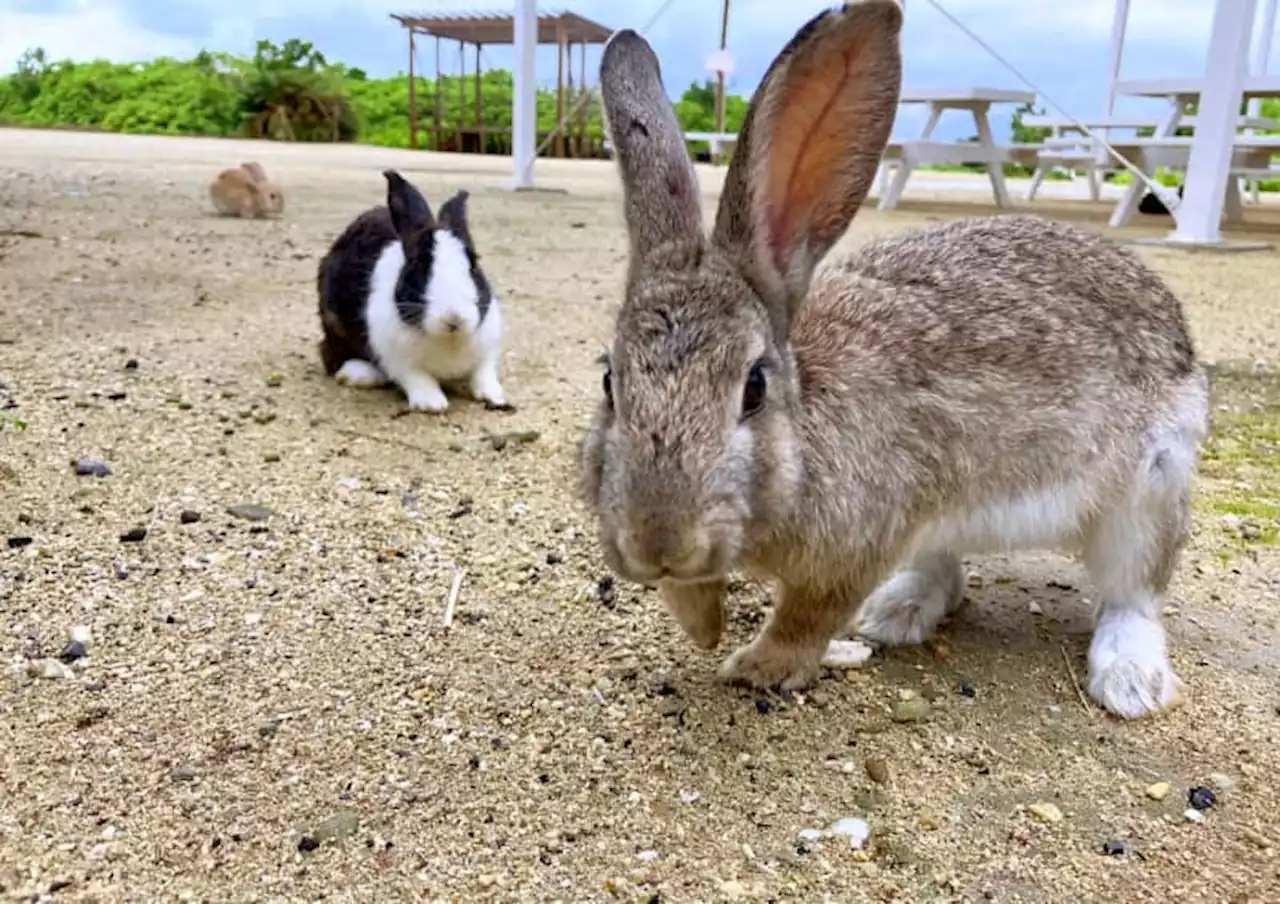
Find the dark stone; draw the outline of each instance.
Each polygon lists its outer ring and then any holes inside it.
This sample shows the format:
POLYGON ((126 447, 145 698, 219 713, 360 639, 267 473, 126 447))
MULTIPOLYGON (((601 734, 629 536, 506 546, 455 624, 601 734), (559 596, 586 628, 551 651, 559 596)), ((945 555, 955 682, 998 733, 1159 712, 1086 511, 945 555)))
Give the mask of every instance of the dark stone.
POLYGON ((142 527, 135 527, 120 535, 120 541, 126 543, 133 543, 140 542, 146 538, 147 534, 146 528, 142 527))
POLYGON ((65 645, 58 654, 58 658, 65 663, 71 663, 87 656, 87 650, 84 644, 77 640, 73 640, 65 645))
POLYGON ((79 476, 90 476, 102 478, 111 474, 110 469, 106 463, 96 459, 83 458, 77 459, 74 463, 75 473, 79 476))
POLYGON ((28 536, 15 535, 7 538, 7 546, 11 549, 19 549, 28 546, 33 542, 33 538, 28 536))
POLYGON ((1209 788, 1202 786, 1198 786, 1191 789, 1188 793, 1188 799, 1190 806, 1197 810, 1203 811, 1216 805, 1217 802, 1215 793, 1209 788))

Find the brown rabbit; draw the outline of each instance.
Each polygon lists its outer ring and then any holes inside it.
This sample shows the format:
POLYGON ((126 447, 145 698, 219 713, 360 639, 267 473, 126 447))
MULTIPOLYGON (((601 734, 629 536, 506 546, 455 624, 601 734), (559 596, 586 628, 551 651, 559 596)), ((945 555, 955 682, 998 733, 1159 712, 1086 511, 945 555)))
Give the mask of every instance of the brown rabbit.
POLYGON ((244 218, 256 218, 281 215, 284 209, 283 191, 268 178, 264 168, 258 162, 245 162, 238 167, 222 170, 209 187, 209 194, 219 214, 238 216, 244 218))
POLYGON ((891 0, 867 0, 817 15, 783 48, 752 99, 709 239, 704 235, 695 175, 652 49, 634 30, 615 33, 603 53, 600 84, 622 184, 631 249, 626 289, 604 375, 604 395, 581 447, 581 489, 598 519, 605 560, 620 576, 659 587, 666 604, 699 646, 714 648, 725 626, 726 575, 737 568, 780 585, 776 607, 757 638, 724 661, 722 677, 760 687, 800 688, 815 679, 830 642, 849 628, 884 644, 920 643, 962 599, 961 554, 1048 548, 1080 553, 1096 585, 1099 606, 1089 654, 1089 693, 1105 708, 1127 718, 1157 712, 1179 696, 1160 619, 1162 598, 1185 540, 1199 442, 1207 432, 1207 390, 1178 301, 1155 274, 1128 252, 1090 232, 1030 216, 972 218, 876 241, 838 264, 818 269, 867 194, 893 123, 901 81, 901 6, 891 0))

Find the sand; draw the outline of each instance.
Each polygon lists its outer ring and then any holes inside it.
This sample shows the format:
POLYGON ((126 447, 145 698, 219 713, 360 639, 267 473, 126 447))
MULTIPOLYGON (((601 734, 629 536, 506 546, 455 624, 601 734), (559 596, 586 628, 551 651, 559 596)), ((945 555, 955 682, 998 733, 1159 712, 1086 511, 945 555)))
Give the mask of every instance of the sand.
MULTIPOLYGON (((0 416, 25 421, 0 433, 0 654, 9 670, 0 681, 0 897, 15 901, 1207 901, 1280 901, 1280 557, 1275 546, 1280 485, 1280 314, 1277 251, 1224 255, 1140 249, 1184 298, 1201 355, 1215 367, 1215 427, 1196 504, 1196 531, 1175 580, 1167 626, 1188 703, 1155 719, 1123 724, 1081 700, 1092 591, 1075 563, 1052 556, 972 559, 968 604, 931 645, 890 651, 787 700, 717 684, 715 666, 760 625, 769 597, 761 585, 739 585, 723 649, 703 654, 681 634, 653 594, 607 576, 589 520, 571 493, 576 446, 600 388, 597 358, 609 336, 626 264, 619 189, 610 163, 540 162, 541 193, 502 192, 508 161, 376 150, 0 130, 0 416), (359 210, 382 199, 382 168, 396 165, 437 203, 457 186, 470 189, 474 234, 510 321, 503 381, 516 411, 501 414, 459 398, 444 416, 401 415, 397 394, 346 389, 323 377, 316 354, 315 265, 331 239, 359 210), (215 218, 204 188, 219 167, 257 157, 286 185, 288 208, 279 222, 215 218), (843 817, 861 818, 870 833, 862 850, 824 832, 843 817), (1217 794, 1201 823, 1185 819, 1189 789, 1205 784, 1217 794), (909 697, 924 714, 922 722, 894 722, 890 711, 909 697), (109 477, 76 476, 76 458, 106 461, 109 477), (76 634, 87 654, 63 667, 52 663, 76 634), (442 624, 447 595, 461 572, 453 625, 442 624), (531 442, 492 442, 492 433, 537 431, 531 442), (1161 801, 1145 791, 1162 780, 1172 787, 1161 801)), ((927 176, 895 213, 863 209, 844 243, 984 210, 982 191, 929 193, 927 176)), ((1033 209, 1106 230, 1107 206, 1053 199, 1033 209)), ((1276 240, 1280 210, 1249 207, 1250 233, 1276 240)), ((1162 233, 1169 221, 1146 218, 1120 237, 1162 233)), ((722 174, 700 169, 709 214, 722 174)))

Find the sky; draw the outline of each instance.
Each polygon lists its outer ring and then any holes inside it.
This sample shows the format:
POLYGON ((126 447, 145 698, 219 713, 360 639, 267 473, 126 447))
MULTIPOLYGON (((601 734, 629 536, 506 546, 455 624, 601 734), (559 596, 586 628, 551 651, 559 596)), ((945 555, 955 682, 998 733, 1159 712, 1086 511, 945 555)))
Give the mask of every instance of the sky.
MULTIPOLYGON (((394 75, 407 67, 407 38, 388 14, 446 11, 508 11, 511 3, 499 0, 152 0, 0 0, 0 72, 10 71, 25 48, 42 45, 52 58, 142 60, 159 55, 188 56, 202 49, 248 52, 261 37, 278 41, 294 36, 312 41, 331 59, 364 69, 372 76, 394 75)), ((1106 91, 1108 46, 1115 0, 938 0, 1042 91, 1040 105, 1046 97, 1075 117, 1100 115, 1106 91)), ((928 0, 906 0, 906 23, 903 34, 904 88, 970 86, 1024 88, 1026 83, 944 17, 928 0)), ((1203 75, 1213 3, 1209 0, 1132 0, 1122 73, 1125 78, 1203 75)), ((729 90, 749 94, 780 47, 809 17, 835 3, 819 0, 733 0, 729 38, 735 68, 729 90)), ((647 35, 659 55, 668 92, 677 97, 689 83, 706 77, 706 57, 718 44, 720 4, 711 0, 674 0, 647 35)), ((665 0, 561 0, 561 5, 540 7, 545 11, 567 8, 611 28, 643 28, 665 0)), ((972 120, 961 112, 948 112, 934 134, 940 139, 972 135, 972 120)), ((925 113, 918 105, 904 105, 899 112, 894 134, 904 138, 920 132, 925 113)), ((540 49, 537 66, 540 84, 555 85, 555 48, 540 49)), ((1156 101, 1129 100, 1118 105, 1116 113, 1157 114, 1156 101)), ((510 50, 496 47, 484 50, 486 67, 510 67, 510 50)), ((998 134, 1007 131, 1008 114, 994 109, 991 117, 998 134)), ((419 46, 419 67, 434 66, 434 50, 419 46)), ((599 59, 598 47, 588 53, 589 78, 599 59)), ((444 57, 456 65, 456 49, 444 57)))

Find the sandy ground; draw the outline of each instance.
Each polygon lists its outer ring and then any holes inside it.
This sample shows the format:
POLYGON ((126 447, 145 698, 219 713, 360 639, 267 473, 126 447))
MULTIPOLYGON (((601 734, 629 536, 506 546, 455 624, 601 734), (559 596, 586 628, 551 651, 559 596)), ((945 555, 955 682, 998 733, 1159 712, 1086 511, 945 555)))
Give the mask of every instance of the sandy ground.
MULTIPOLYGON (((596 358, 609 334, 626 262, 619 194, 610 163, 540 163, 541 194, 499 192, 508 162, 385 151, 0 131, 0 414, 27 422, 0 435, 0 652, 9 671, 0 682, 0 897, 15 901, 477 901, 1280 901, 1280 601, 1280 373, 1276 251, 1224 255, 1141 249, 1185 299, 1201 354, 1214 365, 1216 407, 1193 539, 1177 578, 1168 620, 1175 666, 1188 685, 1188 705, 1151 721, 1123 724, 1082 703, 1072 674, 1084 675, 1091 591, 1073 562, 1050 557, 973 560, 968 605, 931 646, 891 651, 787 701, 720 686, 713 675, 721 656, 759 626, 768 594, 751 583, 735 592, 731 636, 716 656, 695 651, 651 595, 621 581, 609 587, 588 520, 569 492, 575 447, 600 388, 596 358), (459 399, 445 416, 399 416, 395 393, 346 390, 323 378, 316 355, 315 263, 348 218, 382 198, 384 166, 398 166, 436 202, 458 185, 472 189, 473 230, 510 319, 504 381, 516 412, 496 413, 459 399), (204 186, 219 166, 260 158, 289 191, 284 220, 249 222, 212 217, 204 186), (865 850, 820 833, 844 816, 870 824, 865 850), (1189 789, 1205 784, 1217 794, 1202 823, 1185 819, 1189 789), (928 702, 926 720, 898 724, 889 711, 909 695, 928 702), (445 600, 458 569, 465 569, 452 628, 441 626, 445 600), (79 628, 88 654, 62 669, 55 659, 79 628), (72 459, 104 459, 109 477, 76 477, 72 459), (233 516, 231 506, 266 506, 265 522, 233 516), (538 431, 534 442, 491 442, 508 431, 538 431), (1145 794, 1158 781, 1172 786, 1162 801, 1145 794), (1029 807, 1058 807, 1046 823, 1029 807)), ((893 215, 864 209, 845 242, 981 210, 982 192, 932 194, 926 177, 893 215)), ((1106 207, 1054 200, 1035 209, 1105 228, 1106 207)), ((1280 210, 1249 208, 1250 232, 1280 239, 1280 210)), ((1169 221, 1145 219, 1123 236, 1164 232, 1169 221)), ((709 213, 720 176, 702 171, 709 213)))

